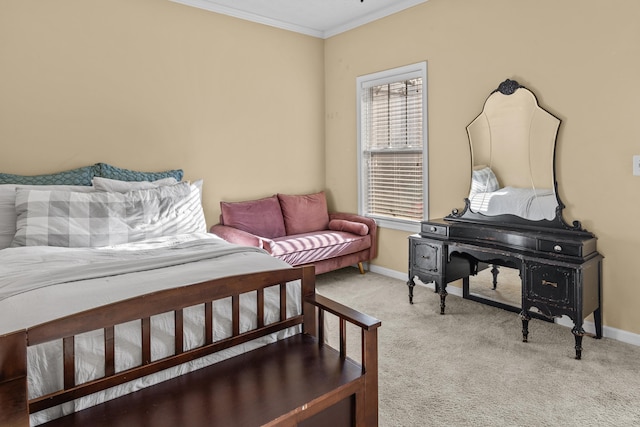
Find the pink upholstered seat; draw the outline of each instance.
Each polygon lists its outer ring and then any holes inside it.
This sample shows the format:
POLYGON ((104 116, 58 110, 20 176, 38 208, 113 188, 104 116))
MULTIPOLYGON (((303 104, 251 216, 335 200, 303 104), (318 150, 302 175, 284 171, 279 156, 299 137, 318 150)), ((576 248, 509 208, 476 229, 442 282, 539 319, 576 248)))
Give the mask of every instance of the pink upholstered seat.
POLYGON ((265 241, 265 249, 273 255, 283 260, 292 265, 298 265, 309 264, 326 259, 339 257, 345 255, 355 253, 364 250, 368 250, 371 245, 371 239, 369 235, 362 236, 340 231, 316 231, 316 232, 280 237, 269 241, 265 241))
POLYGON ((362 263, 375 258, 377 226, 372 219, 349 213, 328 213, 324 192, 311 194, 295 196, 280 194, 261 199, 242 202, 221 202, 221 222, 211 227, 210 231, 233 243, 262 247, 273 256, 281 259, 294 266, 315 264, 317 274, 351 265, 357 264, 363 273, 362 263))

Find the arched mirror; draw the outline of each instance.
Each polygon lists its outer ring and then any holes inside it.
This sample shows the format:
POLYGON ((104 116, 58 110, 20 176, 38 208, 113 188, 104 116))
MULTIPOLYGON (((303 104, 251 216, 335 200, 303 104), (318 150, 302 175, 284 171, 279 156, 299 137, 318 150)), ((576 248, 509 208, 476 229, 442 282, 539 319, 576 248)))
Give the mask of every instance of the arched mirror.
POLYGON ((472 167, 470 189, 463 212, 454 211, 448 218, 467 221, 508 224, 535 227, 550 227, 571 230, 581 229, 578 222, 569 227, 563 220, 561 212, 564 206, 558 197, 554 163, 556 140, 560 119, 539 106, 535 94, 514 80, 507 79, 487 97, 482 111, 467 127, 471 153, 472 167))

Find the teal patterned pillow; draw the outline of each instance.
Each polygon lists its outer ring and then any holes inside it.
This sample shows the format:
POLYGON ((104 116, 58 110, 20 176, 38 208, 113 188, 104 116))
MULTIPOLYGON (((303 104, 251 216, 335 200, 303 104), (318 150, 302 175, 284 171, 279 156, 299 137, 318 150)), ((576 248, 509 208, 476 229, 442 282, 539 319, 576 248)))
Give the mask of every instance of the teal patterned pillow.
POLYGON ((98 163, 95 165, 96 169, 96 176, 111 179, 123 181, 156 181, 162 179, 171 177, 175 178, 178 182, 182 180, 183 174, 183 170, 179 169, 160 172, 142 172, 120 168, 104 163, 98 163))
POLYGON ((31 176, 27 176, 3 173, 0 173, 0 184, 36 185, 71 185, 92 186, 91 180, 96 174, 97 170, 94 165, 80 168, 51 174, 31 176))

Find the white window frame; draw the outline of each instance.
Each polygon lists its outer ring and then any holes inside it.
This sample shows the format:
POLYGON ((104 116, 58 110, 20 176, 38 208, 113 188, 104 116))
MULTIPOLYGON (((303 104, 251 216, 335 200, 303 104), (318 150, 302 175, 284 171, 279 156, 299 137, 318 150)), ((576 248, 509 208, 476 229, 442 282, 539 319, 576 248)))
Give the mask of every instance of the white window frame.
POLYGON ((422 163, 423 169, 423 220, 428 219, 428 127, 427 101, 427 61, 357 77, 357 130, 358 156, 358 208, 359 214, 374 218, 379 226, 394 229, 411 232, 420 232, 420 221, 404 219, 392 218, 369 214, 367 207, 368 193, 366 173, 363 156, 364 146, 363 140, 362 105, 363 96, 367 88, 374 86, 406 80, 418 77, 422 78, 422 100, 423 118, 422 123, 423 149, 422 153, 423 159, 422 163))

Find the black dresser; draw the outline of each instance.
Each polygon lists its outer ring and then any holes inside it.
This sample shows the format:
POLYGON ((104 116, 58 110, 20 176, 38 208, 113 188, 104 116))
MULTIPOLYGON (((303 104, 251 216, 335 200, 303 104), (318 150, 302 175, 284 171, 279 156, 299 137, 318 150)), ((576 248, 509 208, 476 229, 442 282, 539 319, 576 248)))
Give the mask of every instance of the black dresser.
POLYGON ((489 266, 504 266, 518 269, 522 282, 522 302, 520 312, 522 322, 523 342, 528 340, 528 323, 531 318, 531 308, 535 307, 541 315, 550 319, 566 315, 575 323, 572 332, 575 337, 576 358, 580 360, 582 351, 582 338, 586 333, 583 328, 584 318, 593 312, 597 338, 602 337, 601 296, 601 273, 602 257, 596 250, 596 238, 587 233, 564 233, 559 231, 527 230, 502 226, 441 220, 422 222, 420 234, 409 236, 409 300, 413 303, 413 289, 415 276, 425 283, 435 282, 436 291, 440 296, 441 314, 445 314, 446 285, 452 281, 463 279, 463 294, 468 297, 469 276, 489 266))
POLYGON ((413 302, 413 290, 416 277, 426 283, 435 282, 435 287, 440 296, 441 314, 445 313, 446 288, 448 283, 462 278, 464 297, 519 312, 522 319, 523 342, 528 340, 528 322, 533 316, 549 320, 565 315, 572 320, 576 359, 581 359, 584 318, 593 313, 597 339, 602 336, 601 282, 603 257, 597 252, 595 235, 582 228, 579 221, 565 222, 562 213, 564 206, 558 192, 555 156, 558 130, 561 122, 557 116, 539 106, 536 96, 531 91, 514 80, 506 79, 486 99, 481 113, 467 126, 471 159, 471 178, 469 194, 464 198, 465 206, 460 212, 456 208, 445 219, 422 221, 420 233, 409 237, 409 301, 413 302), (517 269, 521 280, 521 303, 503 304, 469 293, 469 277, 491 267, 494 286, 499 278, 500 265, 517 269))

